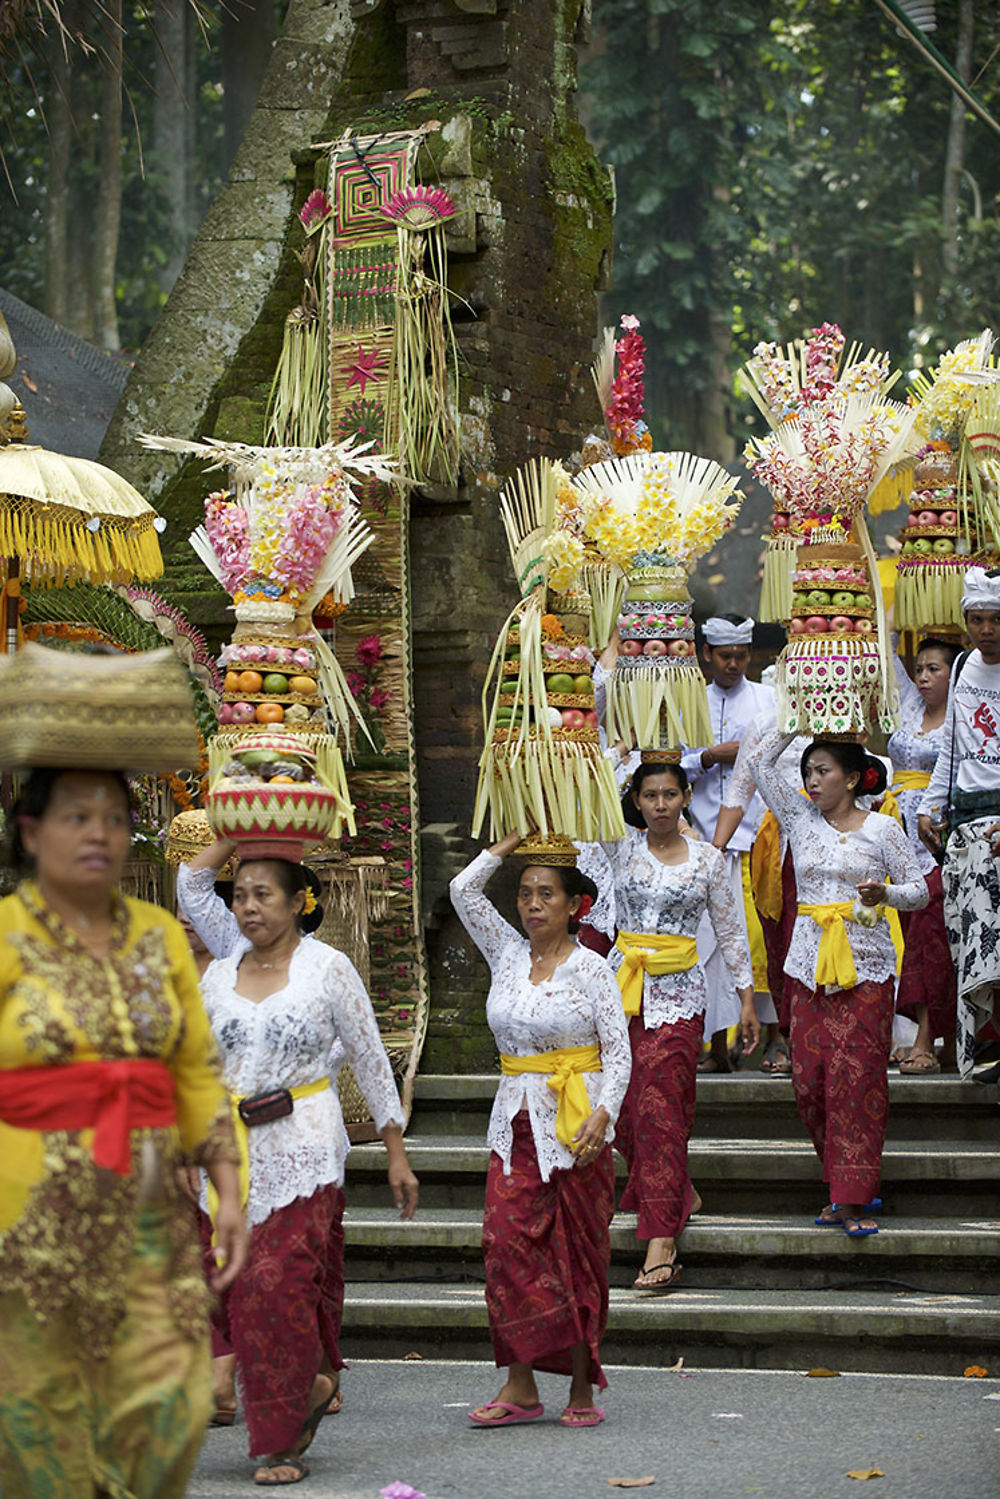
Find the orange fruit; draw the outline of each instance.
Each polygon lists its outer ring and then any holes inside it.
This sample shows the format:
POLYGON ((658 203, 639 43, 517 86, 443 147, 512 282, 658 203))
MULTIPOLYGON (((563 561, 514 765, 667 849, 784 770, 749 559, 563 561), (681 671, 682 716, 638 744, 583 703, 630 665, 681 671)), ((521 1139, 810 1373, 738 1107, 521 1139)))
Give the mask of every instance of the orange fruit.
POLYGON ((240 689, 240 673, 234 670, 230 670, 226 672, 224 680, 224 691, 228 693, 237 693, 240 689))
POLYGON ((257 721, 261 723, 277 723, 284 720, 284 708, 278 703, 263 702, 256 705, 255 716, 257 721))
POLYGON ((250 669, 239 672, 236 690, 245 693, 251 693, 255 694, 261 691, 263 679, 259 672, 250 669))
POLYGON ((270 777, 268 784, 297 784, 295 778, 284 774, 278 774, 270 777))

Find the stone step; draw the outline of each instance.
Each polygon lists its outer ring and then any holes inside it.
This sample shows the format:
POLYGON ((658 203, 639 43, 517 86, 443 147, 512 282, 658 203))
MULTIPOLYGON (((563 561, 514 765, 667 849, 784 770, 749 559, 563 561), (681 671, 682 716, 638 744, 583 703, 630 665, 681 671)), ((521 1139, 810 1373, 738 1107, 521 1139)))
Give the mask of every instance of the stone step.
MULTIPOLYGON (((1000 1260, 996 1257, 1000 1220, 923 1220, 880 1214, 880 1234, 852 1241, 838 1228, 818 1228, 811 1219, 700 1214, 688 1224, 681 1240, 683 1287, 799 1289, 807 1282, 813 1289, 890 1282, 905 1290, 1000 1294, 1000 1260)), ((344 1216, 348 1262, 353 1277, 360 1278, 482 1279, 481 1237, 482 1212, 476 1209, 420 1209, 414 1221, 403 1224, 391 1209, 350 1206, 344 1216)), ((612 1285, 628 1288, 640 1262, 634 1214, 618 1213, 611 1226, 612 1285)))
MULTIPOLYGON (((671 1367, 682 1357, 687 1366, 854 1370, 960 1375, 970 1363, 995 1368, 1000 1340, 1000 1298, 993 1296, 871 1290, 779 1291, 735 1289, 680 1289, 663 1296, 613 1288, 602 1356, 605 1362, 671 1367)), ((482 1286, 391 1283, 381 1279, 373 1283, 347 1281, 343 1341, 360 1356, 484 1357, 488 1352, 488 1327, 482 1286)))
MULTIPOLYGON (((1000 1137, 996 1089, 963 1082, 955 1074, 940 1074, 929 1077, 908 1077, 890 1072, 889 1140, 926 1140, 994 1141, 1000 1137)), ((739 1134, 748 1139, 784 1137, 800 1139, 803 1133, 789 1078, 748 1072, 698 1077, 695 1137, 706 1138, 739 1134)), ((431 1074, 417 1077, 414 1098, 414 1129, 422 1135, 472 1134, 484 1129, 498 1081, 496 1074, 453 1075, 431 1074)))
MULTIPOLYGON (((728 1212, 752 1216, 761 1212, 812 1216, 822 1205, 823 1188, 819 1163, 811 1145, 804 1140, 693 1139, 689 1149, 689 1169, 709 1213, 723 1204, 728 1212)), ((918 1140, 889 1143, 882 1157, 882 1195, 890 1212, 914 1218, 966 1217, 989 1218, 993 1214, 1000 1171, 1000 1149, 980 1145, 934 1144, 918 1140)), ((489 1152, 483 1137, 413 1135, 406 1136, 409 1159, 422 1184, 422 1200, 427 1207, 480 1207, 489 1152)), ((378 1206, 384 1201, 385 1151, 378 1145, 356 1145, 348 1159, 349 1199, 357 1206, 378 1206)), ((624 1162, 616 1155, 618 1179, 624 1179, 624 1162)))

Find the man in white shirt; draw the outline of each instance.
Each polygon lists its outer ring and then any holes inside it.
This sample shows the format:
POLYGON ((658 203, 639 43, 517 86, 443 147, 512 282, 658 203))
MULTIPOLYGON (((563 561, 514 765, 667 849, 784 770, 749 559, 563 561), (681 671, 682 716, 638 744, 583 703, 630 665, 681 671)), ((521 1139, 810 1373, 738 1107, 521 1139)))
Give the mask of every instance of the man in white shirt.
POLYGON ((973 650, 957 660, 953 668, 941 748, 921 805, 918 826, 921 839, 938 858, 941 854, 940 829, 947 823, 949 831, 942 869, 945 922, 958 982, 957 1051, 960 1073, 988 1083, 1000 1077, 1000 1060, 974 1066, 976 1033, 993 1018, 1000 979, 1000 711, 1000 571, 971 568, 966 574, 962 607, 973 650))
MULTIPOLYGON (((773 710, 773 690, 748 680, 754 619, 732 613, 708 618, 703 627, 702 656, 709 679, 707 693, 714 744, 686 751, 681 761, 693 790, 687 816, 700 836, 711 843, 742 737, 760 711, 773 710)), ((778 1019, 766 988, 766 961, 758 918, 749 897, 749 851, 766 808, 755 793, 725 848, 727 872, 747 929, 753 963, 758 1016, 765 1024, 778 1019)), ((704 961, 709 998, 704 1035, 712 1037, 710 1050, 699 1065, 702 1071, 730 1071, 725 1030, 739 1019, 739 1000, 721 954, 717 949, 704 961)))

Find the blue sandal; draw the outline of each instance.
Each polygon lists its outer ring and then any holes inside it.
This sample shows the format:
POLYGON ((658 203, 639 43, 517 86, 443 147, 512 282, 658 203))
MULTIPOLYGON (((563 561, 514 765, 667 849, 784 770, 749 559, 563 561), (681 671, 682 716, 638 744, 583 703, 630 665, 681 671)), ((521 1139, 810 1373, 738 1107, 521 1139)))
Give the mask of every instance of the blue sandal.
POLYGON ((861 1227, 861 1219, 869 1214, 863 1212, 860 1217, 848 1216, 843 1221, 844 1231, 847 1236, 854 1239, 875 1235, 879 1232, 877 1224, 871 1227, 865 1228, 861 1227), (853 1228, 849 1227, 852 1223, 857 1225, 853 1228))
MULTIPOLYGON (((828 1210, 824 1209, 820 1214, 814 1218, 814 1224, 818 1226, 842 1226, 844 1222, 843 1217, 828 1217, 823 1214, 828 1210)), ((862 1216, 869 1216, 879 1211, 883 1205, 883 1201, 880 1197, 876 1197, 863 1207, 862 1216)), ((838 1204, 830 1202, 829 1207, 835 1212, 839 1212, 838 1204)))

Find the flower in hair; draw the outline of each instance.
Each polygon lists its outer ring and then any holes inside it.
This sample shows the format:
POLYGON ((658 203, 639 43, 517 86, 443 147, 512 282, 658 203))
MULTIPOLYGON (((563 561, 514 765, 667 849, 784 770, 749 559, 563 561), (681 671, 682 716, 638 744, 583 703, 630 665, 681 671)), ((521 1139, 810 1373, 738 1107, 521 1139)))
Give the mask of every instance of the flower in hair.
POLYGON ((588 893, 581 895, 578 909, 575 917, 579 921, 585 920, 589 914, 593 906, 593 897, 588 893))
POLYGON ((879 773, 878 769, 875 765, 869 764, 864 770, 861 781, 861 789, 864 794, 869 794, 875 791, 879 780, 879 773))
POLYGON ((318 903, 315 893, 311 887, 307 887, 305 892, 303 910, 303 915, 308 916, 314 913, 317 909, 318 903))

